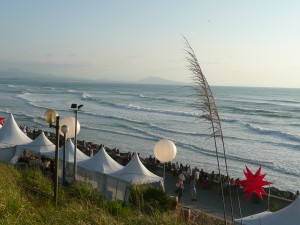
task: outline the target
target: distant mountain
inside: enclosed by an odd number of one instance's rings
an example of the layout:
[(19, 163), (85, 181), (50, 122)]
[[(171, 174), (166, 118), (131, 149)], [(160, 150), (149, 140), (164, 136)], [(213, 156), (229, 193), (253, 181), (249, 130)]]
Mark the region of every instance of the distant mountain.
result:
[(62, 77), (61, 76), (46, 74), (38, 73), (23, 71), (18, 69), (12, 68), (13, 69), (1, 70), (0, 71), (0, 78), (3, 79), (13, 79), (17, 80), (22, 79), (48, 79), (46, 80), (52, 79), (50, 80), (57, 79), (62, 79)]
[(122, 80), (117, 81), (115, 80), (94, 79), (85, 77), (84, 78), (76, 76), (70, 77), (72, 76), (64, 76), (49, 74), (30, 72), (17, 69), (13, 68), (5, 70), (0, 70), (0, 79), (18, 80), (27, 79), (34, 79), (45, 80), (45, 81), (49, 80), (53, 81), (54, 80), (60, 81), (61, 80), (68, 80), (72, 79), (76, 80), (80, 80), (84, 79), (86, 81), (95, 81), (105, 83), (125, 83), (146, 84), (153, 84), (172, 85), (184, 85), (185, 83), (173, 81), (161, 78), (160, 77), (150, 76), (136, 82), (132, 81), (131, 82)]
[(137, 83), (142, 84), (155, 84), (172, 85), (182, 85), (185, 83), (173, 81), (165, 79), (158, 77), (152, 76), (148, 76), (150, 77), (147, 77), (141, 80), (137, 81)]

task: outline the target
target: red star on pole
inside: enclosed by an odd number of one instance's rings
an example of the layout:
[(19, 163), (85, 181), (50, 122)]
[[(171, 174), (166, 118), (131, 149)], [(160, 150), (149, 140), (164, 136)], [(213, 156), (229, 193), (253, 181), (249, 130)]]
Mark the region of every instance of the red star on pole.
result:
[(0, 118), (0, 125), (3, 125), (5, 118)]
[(272, 182), (265, 181), (264, 179), (266, 175), (267, 174), (261, 174), (261, 165), (255, 174), (253, 174), (251, 170), (246, 166), (246, 171), (244, 171), (244, 176), (245, 174), (246, 179), (241, 181), (236, 181), (237, 184), (242, 184), (240, 185), (244, 186), (244, 192), (248, 192), (246, 199), (247, 202), (250, 198), (253, 192), (261, 199), (262, 199), (262, 194), (264, 195), (268, 195), (262, 187), (266, 185), (272, 184)]

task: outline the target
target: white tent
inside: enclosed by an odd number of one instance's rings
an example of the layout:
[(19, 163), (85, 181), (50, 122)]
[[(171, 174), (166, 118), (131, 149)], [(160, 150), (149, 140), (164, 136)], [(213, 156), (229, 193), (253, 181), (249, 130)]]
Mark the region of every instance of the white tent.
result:
[(123, 168), (115, 172), (110, 173), (107, 175), (107, 179), (106, 183), (107, 187), (106, 193), (106, 197), (110, 199), (127, 200), (129, 192), (128, 191), (128, 187), (132, 184), (144, 184), (157, 183), (163, 187), (163, 178), (156, 175), (151, 172), (143, 165), (138, 156), (136, 152), (130, 162)]
[[(75, 147), (71, 139), (68, 139), (66, 145), (66, 162), (71, 163), (75, 162), (74, 161), (74, 147)], [(76, 155), (77, 162), (84, 160), (86, 160), (90, 158), (89, 156), (85, 155), (82, 151), (77, 148)], [(44, 152), (43, 154), (48, 157), (53, 158), (55, 158), (55, 151), (51, 151), (49, 152)], [(63, 160), (64, 150), (64, 146), (62, 146), (59, 150), (59, 160)]]
[[(251, 216), (246, 217), (242, 219), (242, 224), (245, 225), (292, 225), (299, 224), (300, 218), (300, 199), (298, 196), (293, 203), (282, 209), (272, 213), (268, 212), (270, 213), (265, 212)], [(236, 222), (240, 222), (238, 223), (241, 224), (241, 219), (237, 219)]]
[(14, 157), (18, 157), (19, 156), (17, 155), (22, 153), (16, 151), (16, 145), (21, 145), (26, 144), (32, 141), (18, 126), (14, 119), (13, 115), (11, 113), (10, 115), (5, 121), (2, 128), (0, 130), (0, 161), (11, 162), (11, 161)]
[(123, 166), (118, 163), (108, 155), (104, 148), (105, 147), (102, 147), (97, 154), (96, 153), (93, 157), (83, 161), (80, 161), (78, 164), (79, 167), (82, 167), (91, 171), (107, 174), (108, 173), (114, 172), (119, 170), (123, 168)]
[(104, 187), (105, 189), (105, 174), (113, 172), (119, 170), (123, 168), (123, 166), (118, 163), (108, 155), (104, 148), (105, 147), (102, 147), (97, 154), (95, 154), (92, 158), (82, 161), (78, 162), (78, 167), (77, 180), (84, 181), (86, 182), (91, 186), (96, 189), (101, 193), (105, 192)]
[[(46, 153), (53, 152), (55, 152), (55, 145), (45, 136), (44, 132), (41, 132), (41, 133), (37, 138), (30, 142), (26, 144), (22, 145), (17, 145), (16, 151), (21, 153), (26, 150), (30, 151), (40, 156), (39, 158)], [(18, 154), (11, 160), (15, 163), (18, 159)]]
[[(74, 168), (74, 148), (75, 146), (71, 140), (72, 139), (68, 139), (66, 145), (66, 159), (65, 157), (66, 163), (66, 180), (69, 181), (73, 180)], [(63, 160), (64, 150), (64, 146), (62, 146), (59, 150), (59, 160), (58, 173), (59, 179), (61, 179), (63, 174)], [(76, 159), (78, 163), (81, 161), (89, 159), (90, 157), (86, 155), (80, 150), (77, 147), (76, 155)], [(45, 152), (42, 154), (50, 158), (55, 158), (55, 151), (51, 152)]]
[(260, 213), (259, 213), (245, 217), (244, 217), (241, 219), (236, 219), (236, 224), (251, 225), (260, 225), (260, 222), (261, 218), (262, 218), (269, 215), (270, 214), (271, 214), (273, 213), (269, 211), (265, 211)]

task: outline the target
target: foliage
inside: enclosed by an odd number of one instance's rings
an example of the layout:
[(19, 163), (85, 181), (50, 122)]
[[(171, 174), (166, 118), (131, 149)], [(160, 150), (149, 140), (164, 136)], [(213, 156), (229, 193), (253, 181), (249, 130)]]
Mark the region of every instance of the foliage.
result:
[(83, 201), (87, 202), (87, 204), (94, 204), (98, 206), (103, 206), (105, 200), (103, 196), (99, 195), (99, 194), (95, 189), (91, 189), (86, 183), (77, 183), (75, 184), (70, 186), (66, 188), (67, 193), (71, 196), (78, 199), (82, 199), (80, 200)]
[(132, 185), (130, 188), (130, 200), (134, 207), (148, 212), (151, 211), (151, 212), (156, 211), (167, 211), (172, 209), (172, 199), (167, 195), (166, 194), (162, 188), (163, 187), (156, 187), (148, 185)]
[[(219, 150), (223, 153), (224, 160), (226, 173), (227, 178), (229, 179), (229, 175), (228, 170), (224, 139), (221, 123), (217, 108), (216, 103), (214, 99), (213, 94), (207, 81), (202, 71), (199, 63), (195, 53), (186, 38), (185, 39), (186, 46), (185, 51), (186, 55), (186, 59), (188, 63), (188, 68), (191, 72), (193, 76), (194, 84), (195, 82), (194, 89), (198, 96), (198, 103), (197, 105), (202, 112), (201, 119), (208, 122), (211, 127), (211, 132), (210, 136), (213, 137), (214, 142), (219, 175), (221, 175), (220, 161), (219, 156)], [(226, 223), (226, 216), (225, 199), (223, 189), (221, 188), (223, 205), (224, 219)], [(231, 194), (231, 190), (229, 188), (231, 213), (232, 223), (234, 223), (233, 210), (233, 206)], [(221, 187), (223, 185), (221, 179)]]
[(275, 212), (282, 209), (284, 207), (280, 204), (275, 202), (273, 203), (271, 203), (270, 206), (270, 210), (271, 212)]

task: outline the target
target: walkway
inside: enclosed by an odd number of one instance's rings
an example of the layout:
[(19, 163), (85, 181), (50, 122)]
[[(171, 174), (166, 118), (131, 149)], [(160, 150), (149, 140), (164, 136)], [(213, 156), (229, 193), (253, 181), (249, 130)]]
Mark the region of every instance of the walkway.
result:
[[(180, 203), (184, 206), (192, 209), (196, 209), (206, 213), (224, 219), (224, 213), (222, 199), (222, 195), (217, 186), (204, 190), (197, 188), (197, 201), (192, 201), (190, 197), (189, 188), (188, 184), (186, 184), (185, 189), (182, 200)], [(247, 203), (246, 200), (246, 193), (240, 192), (239, 196), (235, 190), (232, 194), (232, 207), (234, 218), (235, 219), (240, 217), (239, 203), (238, 199), (240, 199), (241, 211), (243, 217), (246, 216), (251, 215), (268, 210), (268, 204), (267, 197), (257, 203), (255, 203), (253, 198), (256, 197), (254, 193), (252, 197)], [(176, 186), (177, 178), (168, 173), (166, 174), (165, 189), (167, 194), (175, 196), (174, 190), (175, 192)], [(226, 217), (230, 222), (232, 217), (231, 208), (230, 197), (227, 195), (225, 198)], [(286, 202), (278, 201), (275, 199), (271, 199), (270, 207), (282, 207), (287, 205), (291, 202)]]

